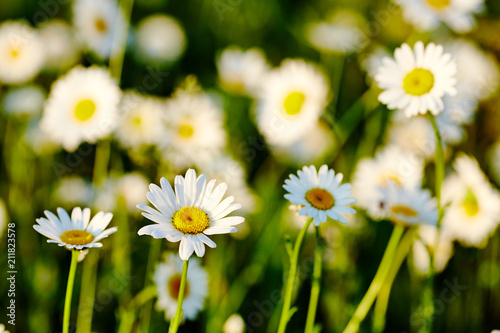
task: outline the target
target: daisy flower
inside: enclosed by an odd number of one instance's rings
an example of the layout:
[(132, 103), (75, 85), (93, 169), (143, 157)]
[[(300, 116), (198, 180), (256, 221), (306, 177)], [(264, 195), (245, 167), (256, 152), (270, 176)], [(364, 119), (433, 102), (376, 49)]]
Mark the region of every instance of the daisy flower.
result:
[(322, 165), (318, 172), (313, 164), (309, 167), (305, 166), (297, 172), (298, 177), (294, 175), (290, 175), (290, 179), (286, 179), (283, 188), (289, 192), (284, 197), (293, 204), (302, 206), (299, 211), (299, 215), (306, 215), (314, 220), (314, 225), (319, 226), (321, 222), (325, 223), (328, 217), (343, 223), (347, 222), (346, 218), (341, 214), (350, 213), (355, 213), (356, 211), (347, 205), (356, 202), (356, 199), (349, 196), (352, 192), (348, 183), (340, 185), (344, 175), (340, 173), (335, 174), (334, 169), (329, 169), (327, 165)]
[(64, 209), (60, 208), (57, 209), (58, 216), (47, 210), (44, 212), (47, 218), (40, 218), (36, 220), (38, 224), (33, 226), (36, 231), (48, 238), (47, 243), (55, 243), (62, 247), (63, 246), (70, 250), (81, 250), (102, 247), (102, 245), (99, 241), (117, 231), (117, 227), (106, 229), (114, 214), (110, 213), (99, 212), (90, 220), (91, 213), (90, 208), (85, 208), (75, 207), (70, 217)]
[(436, 116), (444, 107), (442, 98), (446, 94), (454, 95), (456, 93), (455, 84), (456, 64), (449, 53), (443, 53), (443, 47), (430, 42), (424, 49), (424, 44), (419, 40), (412, 50), (408, 44), (404, 44), (395, 50), (395, 59), (385, 58), (381, 67), (375, 77), (378, 86), (384, 90), (379, 96), (379, 100), (390, 109), (404, 109), (407, 117), (430, 112)]
[(461, 0), (395, 0), (402, 8), (404, 18), (418, 29), (425, 31), (436, 29), (441, 21), (447, 25), (453, 30), (458, 33), (464, 33), (470, 31), (475, 25), (474, 14), (481, 13), (484, 9), (484, 0), (469, 0), (465, 1)]
[(205, 94), (201, 93), (191, 94), (184, 91), (178, 91), (173, 97), (167, 100), (165, 113), (163, 119), (166, 130), (163, 135), (163, 139), (159, 145), (159, 149), (162, 151), (165, 158), (177, 170), (194, 166), (202, 166), (211, 162), (224, 148), (226, 144), (226, 133), (224, 129), (223, 111)]
[(160, 65), (175, 61), (181, 56), (185, 49), (186, 45), (186, 41), (185, 32), (177, 20), (172, 17), (162, 14), (157, 14), (147, 17), (141, 20), (138, 25), (135, 34), (136, 55), (141, 62), (149, 64), (156, 64)]
[(75, 176), (70, 176), (61, 179), (56, 188), (54, 192), (55, 197), (58, 202), (66, 206), (89, 205), (92, 199), (93, 193), (92, 184), (81, 177)]
[(386, 188), (391, 181), (401, 187), (413, 188), (418, 186), (422, 183), (423, 169), (424, 165), (422, 159), (413, 154), (406, 152), (397, 146), (393, 145), (389, 145), (376, 153), (374, 157), (367, 157), (360, 160), (357, 165), (352, 180), (352, 186), (353, 194), (357, 200), (356, 205), (365, 209), (372, 218), (377, 219), (382, 219), (386, 214), (380, 204), (382, 198), (382, 194), (379, 188)]
[(148, 188), (149, 182), (145, 176), (138, 172), (134, 172), (123, 175), (118, 181), (117, 184), (117, 194), (119, 199), (123, 200), (126, 207), (128, 211), (132, 212), (136, 212), (136, 205), (139, 203), (146, 203), (144, 196), (144, 192), (146, 192)]
[(420, 225), (418, 229), (418, 234), (413, 244), (412, 251), (412, 262), (415, 269), (420, 275), (426, 275), (429, 273), (430, 259), (429, 253), (434, 254), (434, 271), (437, 273), (443, 271), (453, 254), (453, 242), (442, 229), (439, 233), (439, 238), (437, 251), (435, 247), (436, 243), (436, 238), (438, 234), (436, 226), (426, 225)]
[(145, 212), (141, 214), (155, 223), (155, 224), (145, 226), (138, 231), (138, 235), (150, 235), (155, 239), (164, 238), (171, 242), (180, 242), (179, 253), (181, 260), (188, 260), (194, 251), (201, 258), (205, 252), (205, 244), (213, 249), (216, 245), (207, 235), (232, 233), (238, 231), (234, 226), (244, 222), (244, 218), (237, 216), (225, 217), (242, 206), (234, 201), (234, 197), (229, 197), (223, 200), (222, 199), (228, 187), (224, 182), (215, 187), (216, 179), (207, 182), (207, 177), (203, 174), (197, 178), (194, 169), (188, 169), (185, 177), (177, 175), (174, 182), (175, 194), (169, 182), (165, 178), (161, 178), (161, 188), (154, 184), (150, 184), (150, 190), (147, 194), (148, 200), (155, 206), (157, 210), (145, 205), (136, 206)]
[(497, 190), (493, 188), (481, 170), (476, 160), (465, 155), (461, 155), (455, 160), (454, 165), (455, 173), (446, 177), (443, 183), (442, 190), (442, 197), (443, 205), (448, 205), (446, 209), (442, 222), (442, 226), (446, 229), (451, 238), (455, 239), (466, 246), (480, 247), (486, 242), (488, 237), (494, 232), (500, 220), (500, 195)]
[(309, 64), (302, 60), (285, 59), (280, 67), (270, 72), (263, 81), (261, 90), (259, 91), (255, 109), (258, 128), (269, 144), (280, 145), (286, 145), (291, 143), (307, 134), (307, 136), (317, 123), (327, 104), (329, 89), (326, 77), (316, 66)]
[(0, 24), (0, 82), (7, 84), (19, 84), (27, 82), (31, 80), (38, 74), (42, 67), (44, 62), (44, 47), (40, 40), (38, 32), (23, 21), (8, 21)]
[(110, 56), (113, 44), (121, 44), (126, 43), (125, 20), (124, 15), (117, 1), (115, 0), (76, 0), (73, 4), (73, 20), (77, 32), (87, 48), (95, 53), (102, 59), (106, 59)]
[(230, 46), (222, 51), (218, 56), (216, 62), (220, 84), (225, 89), (230, 92), (243, 94), (247, 94), (253, 96), (257, 93), (263, 76), (269, 72), (270, 68), (263, 51), (259, 48), (252, 48), (245, 51), (235, 46)]
[(381, 193), (380, 205), (385, 213), (384, 217), (390, 220), (394, 223), (408, 227), (419, 224), (437, 225), (437, 203), (435, 199), (431, 197), (430, 191), (421, 189), (417, 187), (413, 188), (408, 188), (399, 186), (393, 182), (389, 182), (386, 187), (378, 189)]
[(64, 76), (58, 79), (53, 85), (45, 105), (41, 123), (42, 128), (56, 141), (62, 144), (67, 151), (74, 151), (82, 141), (94, 143), (99, 139), (103, 138), (110, 134), (116, 124), (117, 106), (119, 102), (121, 93), (116, 83), (111, 77), (107, 70), (97, 67), (84, 68), (79, 66), (74, 68)]
[[(177, 303), (181, 280), (183, 263), (177, 255), (171, 253), (166, 255), (164, 261), (157, 265), (153, 278), (157, 288), (158, 300), (155, 306), (160, 310), (165, 310), (165, 320), (170, 320), (176, 315)], [(205, 299), (208, 293), (208, 274), (201, 266), (198, 260), (190, 260), (183, 300), (182, 309), (185, 318), (191, 320), (195, 319), (198, 313), (203, 309)]]
[(44, 46), (45, 56), (45, 68), (53, 72), (63, 71), (75, 65), (80, 60), (82, 46), (73, 29), (69, 24), (62, 20), (58, 19), (54, 19), (44, 22), (39, 28), (39, 32), (41, 40)]
[(238, 314), (233, 314), (228, 318), (224, 324), (223, 329), (223, 333), (244, 333), (246, 325), (242, 317)]
[(10, 333), (10, 331), (6, 330), (4, 325), (2, 324), (0, 324), (0, 333)]
[(127, 148), (139, 148), (145, 145), (154, 145), (160, 141), (165, 132), (165, 128), (160, 120), (163, 117), (166, 110), (164, 104), (160, 99), (144, 96), (134, 92), (127, 92), (124, 95), (119, 106), (118, 126), (116, 128), (116, 137), (122, 147)]
[(5, 112), (12, 115), (21, 116), (37, 116), (41, 113), (46, 97), (46, 92), (41, 86), (33, 84), (28, 85), (13, 87), (6, 92), (2, 101), (2, 105)]

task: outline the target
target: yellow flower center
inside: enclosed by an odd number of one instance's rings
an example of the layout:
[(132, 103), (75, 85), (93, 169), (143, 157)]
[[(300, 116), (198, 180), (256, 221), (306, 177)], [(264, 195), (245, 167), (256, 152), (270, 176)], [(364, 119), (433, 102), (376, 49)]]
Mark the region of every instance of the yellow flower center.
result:
[(301, 111), (303, 104), (305, 100), (305, 95), (301, 92), (292, 92), (285, 98), (284, 103), (284, 110), (286, 114), (292, 116), (297, 114)]
[(20, 53), (20, 51), (16, 48), (12, 48), (10, 51), (10, 57), (14, 59), (18, 57)]
[(471, 189), (468, 189), (464, 199), (462, 203), (462, 205), (467, 215), (471, 217), (475, 216), (479, 211), (479, 207), (477, 199)]
[(184, 124), (180, 126), (179, 125), (178, 131), (179, 135), (184, 138), (189, 138), (194, 134), (194, 130), (192, 126), (188, 124)]
[(406, 92), (407, 93), (414, 96), (420, 96), (430, 92), (434, 85), (434, 75), (429, 70), (421, 68), (416, 68), (410, 72), (406, 75), (403, 81), (403, 87)]
[(418, 213), (412, 208), (407, 206), (401, 205), (397, 205), (392, 207), (391, 208), (392, 213), (398, 215), (402, 215), (406, 217), (414, 217), (418, 215)]
[(137, 128), (141, 127), (142, 123), (142, 118), (139, 116), (135, 116), (130, 119), (130, 124), (131, 122), (132, 127)]
[(427, 0), (427, 3), (432, 7), (436, 9), (440, 10), (450, 5), (450, 0)]
[(74, 114), (77, 120), (84, 122), (90, 119), (93, 115), (95, 113), (96, 107), (95, 103), (91, 100), (89, 99), (85, 99), (77, 103), (74, 110)]
[(95, 27), (98, 32), (103, 33), (107, 31), (107, 25), (105, 21), (101, 18), (99, 18), (95, 20)]
[(318, 188), (314, 188), (306, 191), (305, 199), (315, 208), (321, 210), (327, 210), (331, 208), (335, 205), (335, 200), (332, 194), (324, 189)]
[(200, 209), (195, 207), (183, 207), (173, 215), (172, 223), (175, 228), (181, 232), (185, 234), (198, 234), (202, 232), (209, 227), (210, 222), (208, 217), (206, 213)]
[[(171, 297), (176, 300), (178, 299), (179, 292), (182, 278), (180, 274), (175, 274), (177, 275), (173, 275), (168, 281), (167, 284), (167, 288)], [(189, 294), (189, 283), (186, 279), (186, 283), (184, 293), (184, 300)]]
[(85, 230), (68, 230), (63, 233), (60, 237), (61, 241), (67, 244), (74, 245), (85, 245), (90, 243), (93, 241), (94, 237), (92, 234)]
[(399, 176), (395, 173), (391, 172), (385, 172), (379, 179), (378, 184), (380, 187), (385, 188), (390, 183), (388, 182), (393, 182), (394, 184), (398, 186), (402, 186), (402, 183)]

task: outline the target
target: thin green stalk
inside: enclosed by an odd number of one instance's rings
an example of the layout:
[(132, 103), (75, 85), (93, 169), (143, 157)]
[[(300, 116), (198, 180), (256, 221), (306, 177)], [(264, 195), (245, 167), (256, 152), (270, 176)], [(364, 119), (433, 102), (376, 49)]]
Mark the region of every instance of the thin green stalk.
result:
[(396, 225), (394, 228), (384, 254), (378, 269), (373, 280), (359, 305), (344, 331), (344, 333), (354, 333), (358, 331), (360, 323), (366, 316), (379, 292), (385, 279), (386, 279), (390, 267), (396, 252), (398, 243), (405, 230), (402, 226)]
[(310, 295), (310, 299), (306, 322), (305, 333), (313, 333), (314, 328), (315, 318), (320, 291), (321, 283), (322, 261), (322, 254), (323, 248), (319, 234), (319, 227), (316, 226), (316, 247), (314, 255), (314, 264), (312, 280), (312, 285)]
[(132, 330), (134, 322), (136, 318), (135, 311), (146, 303), (155, 298), (157, 294), (156, 286), (152, 285), (147, 287), (138, 293), (121, 312), (121, 317), (118, 333), (130, 333)]
[(290, 306), (291, 306), (293, 290), (294, 288), (297, 269), (297, 265), (298, 257), (303, 239), (309, 227), (313, 220), (312, 218), (309, 218), (301, 230), (298, 236), (290, 256), (290, 265), (286, 289), (285, 297), (277, 333), (284, 333), (286, 329), (287, 324), (293, 314), (294, 311), (290, 311)]
[(77, 321), (77, 326), (76, 333), (90, 333), (91, 331), (93, 312), (94, 307), (96, 283), (97, 275), (98, 251), (89, 251), (83, 263), (81, 288), (82, 292), (80, 294)]
[(74, 282), (75, 278), (78, 259), (79, 251), (71, 251), (72, 253), (70, 269), (67, 284), (64, 309), (63, 324), (63, 333), (69, 333), (69, 328), (71, 308), (71, 304)]
[(393, 283), (402, 264), (406, 258), (413, 243), (416, 229), (412, 229), (406, 233), (401, 240), (396, 251), (394, 258), (381, 288), (375, 304), (373, 322), (373, 327), (372, 332), (383, 332), (385, 327), (385, 319), (389, 298)]
[(175, 316), (171, 322), (169, 329), (169, 333), (176, 333), (180, 324), (182, 317), (183, 312), (182, 307), (187, 277), (188, 267), (188, 260), (183, 261), (183, 267), (181, 281), (178, 296), (177, 308)]
[[(112, 49), (109, 62), (109, 69), (112, 77), (116, 79), (120, 83), (123, 66), (124, 57), (126, 49), (127, 39), (130, 24), (130, 20), (133, 6), (134, 0), (121, 0), (120, 5), (123, 12), (125, 25), (122, 30), (116, 30), (117, 33), (121, 33), (123, 36), (113, 36), (113, 42)], [(121, 44), (120, 41), (124, 41)]]

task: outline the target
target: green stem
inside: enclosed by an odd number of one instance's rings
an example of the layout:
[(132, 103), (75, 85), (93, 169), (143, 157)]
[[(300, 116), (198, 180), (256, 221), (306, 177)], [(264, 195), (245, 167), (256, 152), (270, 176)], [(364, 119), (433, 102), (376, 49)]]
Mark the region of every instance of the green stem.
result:
[(92, 320), (94, 308), (97, 273), (98, 252), (94, 250), (95, 251), (89, 251), (83, 263), (81, 289), (85, 292), (81, 292), (79, 301), (77, 321), (77, 328), (76, 333), (87, 333), (91, 332)]
[(442, 139), (438, 128), (436, 123), (435, 116), (429, 113), (429, 118), (433, 128), (436, 140), (435, 175), (435, 187), (436, 197), (438, 204), (438, 229), (440, 226), (442, 209), (441, 204), (441, 187), (444, 177), (445, 170), (444, 163), (444, 159)]
[(180, 322), (182, 318), (183, 311), (182, 310), (182, 306), (184, 295), (187, 277), (188, 267), (188, 260), (183, 261), (183, 267), (181, 281), (178, 296), (177, 308), (175, 316), (172, 321), (169, 328), (169, 333), (176, 333), (180, 324)]
[(323, 248), (319, 234), (319, 227), (316, 227), (316, 240), (317, 242), (314, 257), (314, 266), (313, 271), (312, 284), (310, 296), (310, 301), (307, 315), (305, 333), (312, 333), (314, 329), (315, 318), (320, 291), (321, 282), (322, 262), (322, 252)]
[(384, 254), (378, 269), (372, 282), (350, 321), (344, 331), (344, 333), (354, 333), (358, 331), (360, 323), (366, 316), (379, 292), (388, 273), (391, 263), (393, 260), (399, 241), (405, 230), (402, 226), (396, 225), (394, 228)]
[[(117, 37), (113, 35), (113, 40), (112, 51), (110, 56), (109, 65), (109, 69), (112, 77), (116, 79), (120, 83), (123, 66), (124, 57), (126, 48), (128, 32), (129, 29), (131, 16), (134, 0), (121, 0), (120, 5), (124, 15), (125, 26), (123, 27), (123, 31), (116, 31), (124, 35)], [(119, 42), (123, 40), (123, 44)]]
[(109, 140), (105, 140), (99, 142), (96, 149), (94, 165), (93, 174), (93, 186), (97, 187), (103, 183), (106, 178), (107, 174), (110, 155), (111, 148)]
[(76, 271), (78, 260), (79, 251), (71, 251), (72, 253), (70, 269), (67, 284), (64, 309), (63, 324), (63, 333), (69, 333), (69, 328), (71, 308), (71, 303), (74, 283)]
[(121, 312), (121, 317), (118, 333), (131, 333), (135, 319), (135, 311), (146, 303), (155, 298), (157, 294), (156, 286), (152, 285), (147, 287), (137, 294)]
[(294, 245), (291, 257), (290, 258), (290, 265), (285, 295), (283, 307), (278, 328), (278, 333), (284, 333), (288, 322), (293, 314), (290, 310), (292, 300), (292, 296), (295, 283), (296, 274), (298, 257), (302, 242), (305, 235), (309, 227), (313, 220), (313, 218), (309, 218), (301, 230)]
[(416, 230), (415, 227), (405, 234), (399, 244), (385, 280), (384, 281), (376, 301), (374, 311), (373, 328), (372, 332), (383, 332), (385, 325), (385, 317), (388, 304), (389, 298), (393, 283), (402, 264), (406, 258), (413, 242)]

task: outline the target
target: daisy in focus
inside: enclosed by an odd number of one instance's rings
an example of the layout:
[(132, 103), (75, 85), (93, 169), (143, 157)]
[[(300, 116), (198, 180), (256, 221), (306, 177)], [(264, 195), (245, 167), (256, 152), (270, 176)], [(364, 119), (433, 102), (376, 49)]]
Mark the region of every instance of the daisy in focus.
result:
[(40, 71), (44, 63), (44, 47), (36, 30), (23, 21), (8, 21), (0, 24), (0, 82), (7, 84), (19, 84), (27, 82), (33, 79)]
[(301, 206), (299, 211), (299, 215), (306, 215), (310, 218), (313, 218), (314, 224), (317, 226), (327, 221), (327, 217), (344, 223), (348, 223), (343, 214), (356, 212), (353, 208), (345, 206), (356, 202), (355, 198), (349, 197), (352, 192), (348, 183), (340, 185), (343, 178), (341, 173), (335, 174), (334, 169), (329, 169), (327, 165), (322, 165), (318, 172), (313, 164), (309, 167), (305, 166), (297, 172), (298, 177), (294, 175), (290, 175), (290, 179), (286, 179), (283, 188), (290, 193), (284, 195), (292, 204)]
[(54, 83), (45, 105), (41, 123), (42, 129), (69, 151), (75, 151), (81, 142), (85, 141), (92, 143), (109, 135), (116, 125), (117, 107), (120, 100), (121, 92), (116, 83), (111, 77), (107, 70), (97, 67), (84, 68), (79, 66), (74, 68)]
[(272, 71), (266, 76), (259, 93), (255, 109), (257, 126), (269, 144), (280, 145), (287, 145), (309, 133), (316, 125), (328, 102), (329, 87), (325, 75), (313, 65), (301, 60), (285, 59), (279, 68)]
[(36, 231), (48, 238), (47, 243), (55, 243), (62, 247), (63, 246), (70, 250), (81, 250), (93, 248), (98, 248), (104, 246), (99, 241), (117, 231), (117, 227), (106, 229), (113, 217), (112, 213), (99, 212), (90, 220), (91, 213), (90, 208), (85, 208), (75, 207), (70, 217), (64, 209), (60, 208), (57, 209), (58, 216), (49, 211), (44, 212), (47, 218), (40, 218), (36, 220), (38, 224), (33, 226)]
[(404, 18), (418, 29), (424, 31), (436, 29), (442, 21), (453, 30), (458, 33), (462, 33), (469, 32), (476, 25), (474, 14), (481, 13), (484, 9), (484, 0), (469, 0), (465, 1), (459, 0), (395, 0), (402, 8)]
[(422, 42), (418, 41), (412, 50), (408, 44), (404, 44), (395, 50), (394, 59), (384, 58), (382, 66), (375, 77), (378, 86), (384, 90), (379, 96), (379, 100), (390, 109), (403, 109), (407, 118), (419, 114), (425, 114), (429, 111), (436, 116), (444, 107), (442, 98), (446, 94), (452, 95), (456, 93), (455, 84), (456, 64), (449, 53), (443, 53), (443, 47), (430, 42), (425, 48)]
[(446, 208), (441, 227), (445, 228), (450, 237), (457, 240), (462, 244), (466, 246), (480, 247), (486, 244), (488, 238), (495, 230), (500, 220), (500, 195), (497, 190), (493, 188), (484, 174), (481, 170), (476, 160), (465, 155), (461, 155), (455, 161), (453, 165), (456, 173), (450, 175), (443, 181), (442, 196), (443, 205), (450, 205)]
[(156, 223), (141, 228), (138, 232), (139, 235), (150, 235), (155, 239), (164, 238), (171, 242), (180, 242), (179, 255), (182, 260), (188, 260), (194, 251), (199, 258), (205, 254), (205, 245), (215, 249), (216, 245), (207, 235), (232, 233), (238, 231), (234, 226), (244, 222), (245, 218), (238, 216), (226, 216), (242, 206), (234, 202), (234, 197), (231, 196), (221, 200), (229, 187), (224, 183), (215, 186), (215, 178), (207, 182), (207, 177), (203, 174), (198, 177), (193, 169), (189, 169), (184, 177), (179, 175), (175, 177), (174, 185), (175, 193), (170, 184), (165, 178), (161, 178), (161, 188), (154, 184), (150, 184), (150, 192), (147, 193), (147, 197), (157, 210), (143, 204), (136, 206), (144, 211), (141, 215)]
[[(176, 313), (183, 263), (177, 255), (169, 253), (161, 263), (157, 265), (153, 278), (157, 288), (158, 300), (155, 306), (160, 310), (165, 310), (165, 320), (171, 320)], [(188, 272), (182, 308), (185, 319), (194, 320), (199, 312), (203, 309), (205, 299), (208, 293), (208, 274), (201, 266), (198, 260), (191, 260)]]
[(409, 227), (420, 224), (436, 225), (438, 217), (437, 207), (437, 203), (428, 190), (424, 190), (417, 187), (412, 189), (399, 186), (391, 181), (383, 188), (379, 188), (382, 195), (380, 202), (380, 206), (383, 210), (387, 219), (391, 220), (394, 224)]

